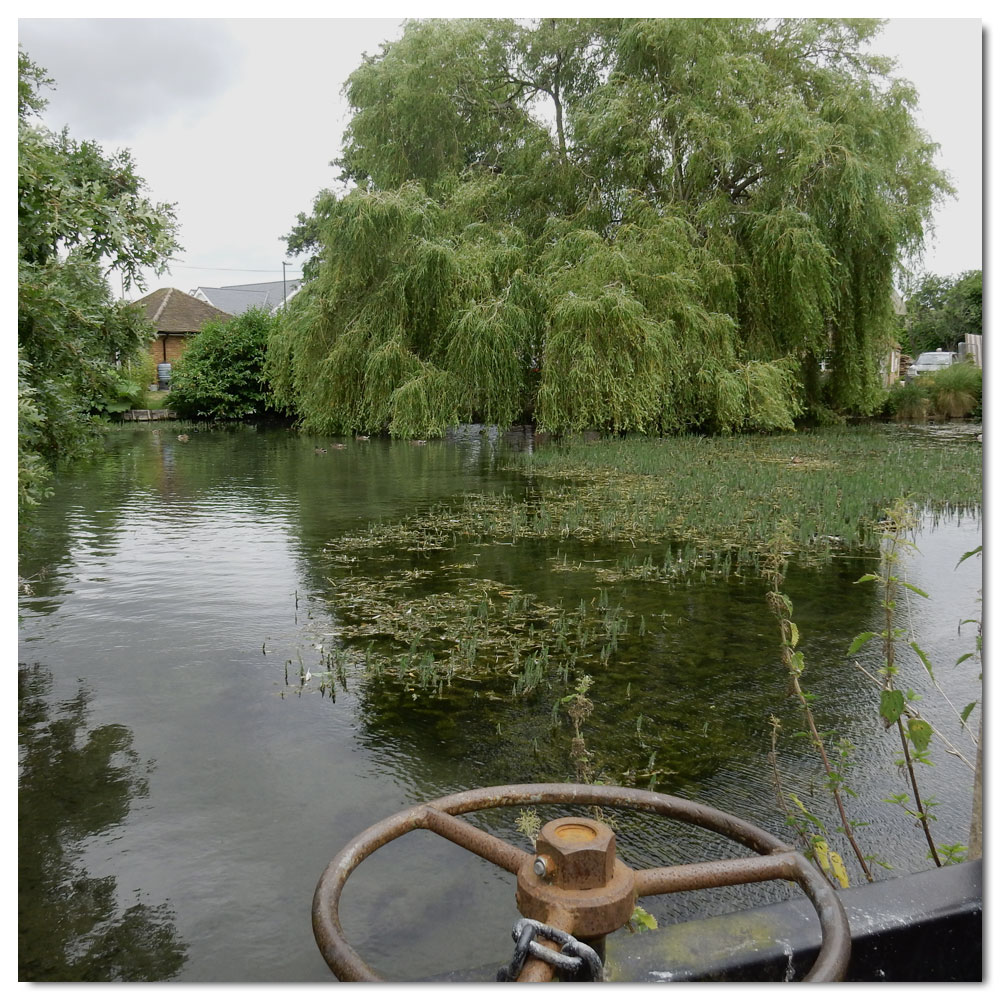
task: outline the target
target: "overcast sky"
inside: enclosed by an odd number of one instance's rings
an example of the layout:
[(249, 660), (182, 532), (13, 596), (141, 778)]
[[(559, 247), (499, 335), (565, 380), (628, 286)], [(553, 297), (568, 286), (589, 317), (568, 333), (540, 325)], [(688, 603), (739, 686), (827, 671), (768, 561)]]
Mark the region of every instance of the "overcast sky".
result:
[[(168, 285), (183, 289), (281, 279), (284, 259), (290, 276), (298, 275), (298, 262), (285, 256), (283, 237), (321, 189), (335, 185), (337, 171), (329, 162), (337, 157), (348, 111), (340, 89), (365, 52), (377, 53), (381, 42), (399, 37), (402, 23), (396, 20), (285, 20), (83, 19), (20, 19), (19, 44), (56, 82), (44, 120), (53, 129), (67, 125), (73, 138), (97, 140), (107, 151), (129, 147), (155, 201), (176, 202), (183, 251), (165, 276), (148, 276), (149, 290)], [(936, 240), (927, 247), (924, 269), (945, 276), (982, 267), (982, 22), (972, 18), (891, 20), (874, 48), (899, 60), (897, 74), (914, 82), (920, 95), (920, 124), (941, 147), (938, 164), (949, 173), (959, 194), (938, 210)]]

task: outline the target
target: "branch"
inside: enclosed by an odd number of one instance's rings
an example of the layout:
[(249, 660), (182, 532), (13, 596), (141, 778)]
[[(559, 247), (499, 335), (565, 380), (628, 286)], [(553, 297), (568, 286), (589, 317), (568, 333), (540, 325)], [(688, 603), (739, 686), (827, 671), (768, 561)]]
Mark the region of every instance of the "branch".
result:
[(733, 201), (743, 195), (747, 188), (757, 181), (762, 179), (765, 175), (764, 171), (762, 170), (746, 178), (730, 190), (730, 197)]

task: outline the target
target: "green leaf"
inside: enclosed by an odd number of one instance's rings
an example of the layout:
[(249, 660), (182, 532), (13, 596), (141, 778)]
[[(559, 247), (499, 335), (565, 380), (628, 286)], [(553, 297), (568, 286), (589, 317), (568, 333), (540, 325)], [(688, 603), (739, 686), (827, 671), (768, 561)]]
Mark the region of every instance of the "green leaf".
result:
[(854, 582), (857, 584), (876, 581), (879, 579), (878, 575), (874, 574), (866, 574)]
[(929, 595), (925, 591), (906, 581), (899, 581), (900, 584), (916, 594), (925, 598), (929, 598)]
[(929, 675), (930, 675), (933, 680), (934, 676), (932, 666), (929, 659), (926, 654), (918, 645), (915, 641), (911, 641), (909, 644), (913, 650), (917, 653)]
[(808, 810), (796, 794), (790, 794), (789, 797), (812, 824), (821, 830), (825, 830), (823, 823), (813, 814)]
[(793, 649), (798, 645), (799, 639), (799, 633), (796, 623), (788, 621), (788, 623), (791, 635), (791, 645)]
[(908, 724), (909, 736), (918, 752), (922, 753), (926, 751), (929, 745), (933, 731), (929, 723), (921, 719), (909, 719)]
[(982, 550), (982, 544), (974, 549), (963, 554), (956, 565), (956, 567), (972, 556), (981, 554)]
[(636, 929), (640, 932), (647, 930), (653, 930), (657, 929), (658, 925), (656, 918), (641, 907), (637, 905), (632, 912), (629, 923), (636, 925)]
[(974, 653), (968, 652), (958, 658), (955, 663), (956, 666), (960, 664), (966, 660), (974, 656)]
[(965, 706), (965, 707), (960, 714), (963, 725), (966, 723), (971, 713), (975, 708), (979, 701), (974, 701)]
[(830, 863), (835, 877), (842, 888), (849, 888), (849, 880), (846, 868), (840, 855), (836, 852), (831, 850), (829, 854)]
[(883, 720), (886, 728), (899, 720), (904, 708), (904, 698), (902, 692), (885, 688), (881, 693), (879, 713)]
[(860, 649), (864, 645), (877, 635), (877, 633), (868, 631), (861, 633), (854, 638), (847, 652), (847, 655), (852, 655)]

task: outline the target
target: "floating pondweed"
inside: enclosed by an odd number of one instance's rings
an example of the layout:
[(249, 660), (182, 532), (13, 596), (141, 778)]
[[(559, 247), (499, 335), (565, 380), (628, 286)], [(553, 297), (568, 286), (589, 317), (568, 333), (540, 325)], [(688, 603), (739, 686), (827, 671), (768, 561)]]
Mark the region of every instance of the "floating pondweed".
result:
[[(327, 546), (331, 603), (337, 622), (332, 636), (349, 650), (367, 643), (363, 669), (368, 677), (391, 677), (414, 691), (443, 691), (455, 681), (489, 681), (494, 689), (523, 696), (550, 682), (568, 684), (578, 666), (596, 675), (618, 655), (630, 615), (627, 588), (691, 586), (707, 579), (756, 576), (778, 523), (787, 526), (788, 559), (800, 564), (877, 550), (879, 499), (889, 490), (924, 498), (932, 510), (978, 512), (981, 501), (981, 450), (972, 441), (950, 440), (938, 447), (877, 428), (838, 428), (768, 437), (617, 439), (545, 449), (517, 457), (513, 469), (527, 475), (501, 492), (463, 494), (401, 520), (380, 522), (331, 540)], [(552, 577), (544, 598), (500, 577), (526, 555), (508, 556), (508, 545), (535, 552)], [(644, 638), (651, 629), (677, 627), (646, 607), (636, 630)]]
[[(455, 574), (450, 567), (433, 570), (392, 570), (369, 576), (356, 573), (331, 578), (332, 598), (340, 620), (334, 638), (339, 643), (356, 644), (367, 640), (363, 663), (367, 677), (390, 676), (407, 689), (441, 692), (455, 680), (506, 679), (515, 698), (523, 696), (550, 682), (565, 683), (578, 660), (588, 659), (607, 664), (627, 626), (627, 617), (620, 605), (611, 605), (606, 592), (571, 609), (541, 602), (532, 594), (498, 581)], [(336, 658), (336, 677), (345, 676), (349, 653), (339, 647), (330, 656)], [(421, 592), (414, 591), (414, 581), (421, 580)], [(443, 588), (427, 592), (429, 582)]]

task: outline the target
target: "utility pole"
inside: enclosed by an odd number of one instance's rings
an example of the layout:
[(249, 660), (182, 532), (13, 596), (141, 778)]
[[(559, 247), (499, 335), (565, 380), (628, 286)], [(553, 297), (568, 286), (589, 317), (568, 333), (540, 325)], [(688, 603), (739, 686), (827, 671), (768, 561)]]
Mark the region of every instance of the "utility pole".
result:
[(282, 261), (283, 277), (283, 294), (282, 309), (284, 309), (286, 304), (287, 296), (287, 291), (286, 272), (287, 262)]

